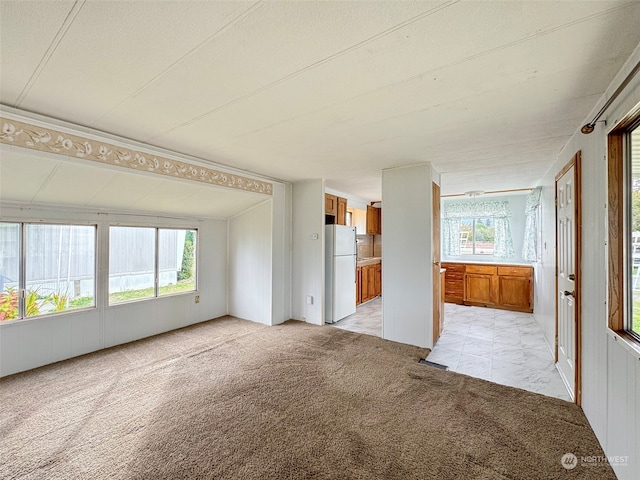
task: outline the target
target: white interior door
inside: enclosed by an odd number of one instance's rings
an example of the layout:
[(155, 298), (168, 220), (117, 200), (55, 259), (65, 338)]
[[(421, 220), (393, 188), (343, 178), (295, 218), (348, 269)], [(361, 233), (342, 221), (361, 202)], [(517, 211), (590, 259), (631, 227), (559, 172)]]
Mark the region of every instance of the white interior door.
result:
[(570, 391), (571, 396), (575, 399), (576, 348), (576, 331), (577, 309), (575, 295), (576, 264), (575, 266), (576, 250), (575, 187), (575, 167), (571, 166), (556, 182), (557, 220), (557, 310), (556, 314), (557, 322), (557, 367), (566, 384)]

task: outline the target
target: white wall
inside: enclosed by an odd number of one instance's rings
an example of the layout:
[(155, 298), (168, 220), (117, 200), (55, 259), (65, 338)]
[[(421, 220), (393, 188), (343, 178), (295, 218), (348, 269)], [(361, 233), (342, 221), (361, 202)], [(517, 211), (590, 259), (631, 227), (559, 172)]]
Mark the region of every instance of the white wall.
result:
[[(320, 325), (324, 324), (324, 207), (324, 180), (319, 179), (293, 183), (292, 191), (292, 217), (293, 221), (292, 234), (292, 292), (291, 301), (293, 318)], [(305, 298), (309, 295), (313, 297), (313, 304), (307, 304)]]
[[(131, 341), (225, 315), (227, 311), (227, 222), (223, 220), (201, 220), (173, 219), (151, 216), (97, 214), (79, 210), (9, 206), (3, 205), (2, 221), (88, 222), (98, 225), (97, 252), (97, 308), (74, 312), (69, 312), (21, 321), (0, 323), (0, 377), (123, 343)], [(143, 226), (167, 226), (198, 229), (197, 251), (198, 259), (198, 291), (168, 297), (138, 301), (109, 307), (105, 293), (108, 280), (108, 224), (119, 222)], [(200, 295), (200, 303), (195, 303), (195, 295)]]
[[(577, 131), (561, 152), (557, 161), (543, 180), (543, 240), (548, 246), (543, 251), (542, 267), (536, 272), (539, 276), (536, 287), (540, 292), (541, 301), (537, 303), (535, 315), (552, 346), (555, 319), (553, 315), (555, 274), (552, 264), (555, 235), (555, 209), (553, 201), (555, 176), (579, 149), (582, 153), (582, 231), (583, 235), (581, 275), (582, 283), (582, 407), (607, 456), (630, 456), (627, 466), (613, 466), (619, 479), (628, 480), (640, 478), (640, 365), (639, 356), (623, 346), (607, 327), (607, 248), (605, 243), (607, 235), (606, 135), (619, 119), (640, 102), (640, 75), (636, 77), (603, 117), (608, 124), (598, 123), (594, 132), (586, 136)], [(606, 99), (610, 96), (630, 70), (640, 59), (640, 45), (608, 89)], [(603, 97), (586, 120), (590, 120), (605, 102)]]
[(382, 177), (382, 225), (383, 245), (382, 250), (383, 338), (422, 347), (433, 347), (433, 302), (432, 239), (432, 168), (430, 164), (421, 164), (414, 166), (383, 170)]
[[(522, 255), (522, 249), (524, 241), (524, 234), (526, 217), (524, 212), (527, 193), (523, 194), (518, 194), (501, 196), (493, 195), (481, 196), (477, 198), (477, 202), (488, 201), (508, 201), (512, 216), (510, 219), (510, 224), (515, 253), (514, 257), (508, 258), (496, 258), (490, 255), (463, 255), (452, 257), (445, 257), (443, 254), (443, 260), (466, 261), (475, 261), (505, 263), (511, 262), (516, 263), (530, 263), (523, 260)], [(473, 200), (469, 198), (464, 198), (454, 197), (454, 198), (442, 198), (442, 211), (444, 214), (446, 204), (472, 202)]]
[(228, 245), (228, 263), (229, 315), (270, 325), (272, 315), (272, 201), (270, 199), (234, 217), (229, 220)]
[(273, 182), (272, 211), (272, 306), (271, 325), (282, 323), (292, 318), (291, 307), (291, 279), (292, 257), (292, 185)]

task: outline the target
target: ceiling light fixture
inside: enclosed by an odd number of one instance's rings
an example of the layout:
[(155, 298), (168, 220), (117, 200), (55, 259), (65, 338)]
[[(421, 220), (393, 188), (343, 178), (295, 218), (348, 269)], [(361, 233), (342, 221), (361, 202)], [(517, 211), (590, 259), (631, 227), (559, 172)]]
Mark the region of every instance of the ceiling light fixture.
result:
[(475, 198), (480, 195), (482, 195), (486, 192), (480, 190), (477, 190), (473, 191), (468, 191), (464, 194), (470, 197)]
[(597, 121), (604, 112), (613, 102), (623, 90), (627, 86), (631, 80), (640, 69), (640, 63), (639, 61), (616, 90), (611, 97), (610, 97), (591, 122), (586, 124), (580, 129), (583, 134), (589, 134), (593, 132)]

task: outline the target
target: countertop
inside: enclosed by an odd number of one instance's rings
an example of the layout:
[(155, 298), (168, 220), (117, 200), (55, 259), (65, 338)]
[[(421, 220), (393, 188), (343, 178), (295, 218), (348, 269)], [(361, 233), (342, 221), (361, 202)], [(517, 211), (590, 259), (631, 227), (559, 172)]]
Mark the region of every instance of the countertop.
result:
[(359, 267), (378, 264), (381, 263), (381, 257), (366, 257), (368, 258), (364, 258), (357, 260), (356, 265)]
[(505, 261), (489, 261), (467, 260), (446, 260), (442, 259), (441, 263), (469, 264), (490, 265), (503, 266), (507, 265), (512, 266), (533, 267), (532, 263), (515, 262)]

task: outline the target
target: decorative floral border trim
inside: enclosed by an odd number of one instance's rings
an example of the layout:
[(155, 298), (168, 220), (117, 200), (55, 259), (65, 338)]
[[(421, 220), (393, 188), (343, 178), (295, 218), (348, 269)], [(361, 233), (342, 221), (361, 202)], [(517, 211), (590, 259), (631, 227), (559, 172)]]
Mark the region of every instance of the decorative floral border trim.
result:
[(208, 168), (153, 155), (74, 135), (64, 133), (54, 130), (0, 117), (2, 128), (0, 135), (0, 143), (18, 146), (29, 149), (59, 154), (140, 171), (144, 171), (166, 176), (173, 177), (269, 195), (272, 195), (273, 187), (271, 183), (252, 179), (237, 175), (223, 172)]

